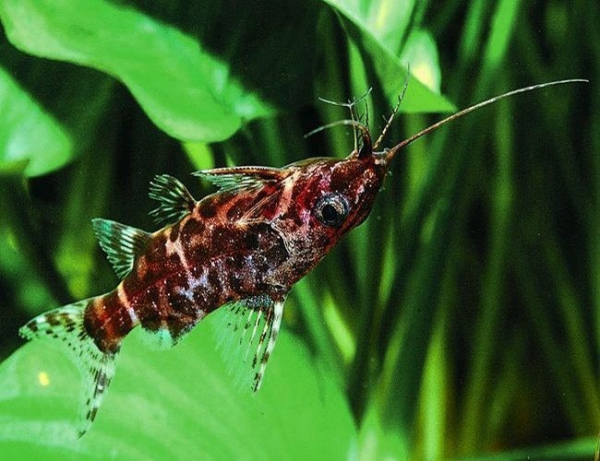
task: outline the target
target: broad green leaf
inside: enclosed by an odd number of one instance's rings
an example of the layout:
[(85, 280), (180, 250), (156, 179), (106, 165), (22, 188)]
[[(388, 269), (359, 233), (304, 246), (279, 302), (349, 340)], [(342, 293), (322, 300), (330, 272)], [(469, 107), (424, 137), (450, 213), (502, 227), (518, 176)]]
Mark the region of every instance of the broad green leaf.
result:
[(406, 45), (403, 50), (401, 60), (410, 64), (410, 69), (412, 74), (417, 77), (419, 81), (432, 91), (439, 94), (441, 90), (441, 74), (436, 44), (430, 33), (420, 29), (415, 29), (409, 36)]
[[(418, 78), (409, 81), (409, 87), (400, 109), (405, 112), (441, 112), (455, 110), (454, 106), (438, 93), (440, 71), (435, 43), (431, 37), (426, 42), (422, 39), (426, 34), (423, 30), (420, 36), (413, 36), (413, 40), (404, 45), (405, 36), (414, 2), (398, 0), (378, 0), (370, 3), (358, 0), (322, 0), (332, 6), (343, 15), (345, 24), (350, 36), (356, 42), (363, 56), (364, 64), (368, 71), (375, 72), (389, 100), (394, 101), (401, 92), (406, 80), (407, 66), (411, 66), (411, 73)], [(423, 63), (427, 63), (427, 73), (423, 73)], [(431, 76), (436, 84), (431, 85)], [(418, 38), (420, 47), (416, 48)]]
[[(12, 78), (13, 77), (0, 66), (0, 112), (2, 116), (0, 122), (0, 165), (9, 165), (20, 160), (30, 160), (25, 170), (30, 176), (50, 171), (65, 164), (73, 150), (72, 142), (68, 134), (60, 124)], [(40, 148), (44, 150), (44, 155), (39, 155)]]
[(89, 140), (107, 103), (111, 93), (112, 81), (99, 73), (65, 64), (36, 59), (17, 51), (0, 35), (0, 124), (0, 169), (14, 162), (24, 161), (28, 163), (24, 171), (25, 176), (39, 176), (53, 171), (68, 163), (89, 145)]
[(179, 345), (167, 351), (151, 351), (143, 345), (136, 331), (126, 341), (118, 361), (116, 376), (96, 420), (89, 433), (79, 440), (73, 440), (77, 415), (77, 398), (80, 382), (79, 375), (60, 350), (42, 341), (24, 346), (0, 366), (0, 451), (6, 458), (42, 456), (47, 459), (115, 457), (157, 459), (346, 459), (355, 445), (355, 431), (348, 407), (340, 391), (330, 378), (330, 372), (313, 361), (299, 339), (284, 331), (280, 337), (261, 389), (257, 395), (236, 388), (219, 351), (215, 350), (216, 340), (209, 330), (222, 312), (217, 311), (206, 319)]
[[(310, 4), (288, 2), (285, 9), (277, 3), (266, 2), (259, 6), (251, 2), (237, 4), (235, 8), (226, 8), (217, 0), (191, 6), (186, 2), (171, 2), (168, 8), (163, 5), (140, 2), (116, 2), (105, 0), (87, 0), (84, 8), (78, 0), (4, 0), (0, 5), (0, 15), (9, 38), (14, 45), (29, 53), (47, 58), (67, 61), (97, 69), (114, 76), (126, 85), (152, 120), (168, 134), (183, 140), (208, 142), (226, 139), (234, 133), (245, 120), (272, 114), (276, 106), (288, 106), (302, 102), (310, 95), (312, 66), (315, 46), (315, 11)], [(249, 17), (264, 17), (265, 22), (249, 21)], [(289, 22), (289, 17), (294, 17), (293, 28)]]
[(384, 48), (397, 55), (399, 53), (415, 7), (415, 0), (324, 0), (337, 9), (364, 32), (372, 36)]

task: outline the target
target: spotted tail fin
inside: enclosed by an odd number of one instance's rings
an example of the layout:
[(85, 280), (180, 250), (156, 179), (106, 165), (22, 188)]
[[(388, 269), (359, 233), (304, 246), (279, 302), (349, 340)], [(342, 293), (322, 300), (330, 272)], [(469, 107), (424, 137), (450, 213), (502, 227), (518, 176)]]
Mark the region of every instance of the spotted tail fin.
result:
[(80, 369), (85, 380), (85, 386), (78, 430), (79, 437), (86, 433), (93, 421), (114, 373), (116, 353), (104, 353), (100, 351), (84, 328), (84, 314), (86, 306), (92, 301), (85, 300), (67, 305), (38, 316), (31, 320), (19, 330), (20, 335), (27, 339), (56, 339), (63, 343)]

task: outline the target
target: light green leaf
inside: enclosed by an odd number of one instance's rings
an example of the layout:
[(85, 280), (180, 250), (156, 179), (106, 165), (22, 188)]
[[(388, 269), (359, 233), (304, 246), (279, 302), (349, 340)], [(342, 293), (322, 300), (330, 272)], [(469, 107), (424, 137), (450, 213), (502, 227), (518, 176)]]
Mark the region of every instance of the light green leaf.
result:
[(149, 459), (345, 459), (355, 445), (355, 431), (349, 410), (341, 392), (330, 378), (331, 373), (313, 361), (299, 339), (284, 331), (280, 337), (260, 391), (255, 395), (236, 388), (215, 345), (214, 335), (209, 331), (222, 313), (217, 311), (206, 319), (179, 345), (167, 351), (148, 350), (142, 343), (136, 330), (126, 341), (118, 360), (116, 376), (91, 431), (81, 439), (73, 441), (77, 417), (77, 397), (81, 381), (79, 375), (60, 350), (49, 345), (49, 341), (28, 344), (0, 365), (0, 452), (8, 458), (42, 456), (46, 459), (109, 457)]
[(391, 461), (402, 460), (410, 458), (410, 445), (403, 432), (385, 425), (380, 417), (381, 413), (380, 405), (374, 399), (369, 405), (361, 425), (359, 436), (359, 459), (366, 461), (375, 461), (384, 459)]
[(37, 176), (51, 172), (65, 165), (89, 146), (91, 136), (108, 102), (113, 85), (111, 79), (90, 70), (65, 64), (32, 58), (17, 51), (0, 35), (0, 124), (0, 170), (15, 162), (26, 162), (25, 176)]
[(363, 32), (373, 37), (382, 47), (394, 54), (398, 54), (411, 19), (415, 5), (415, 0), (324, 0), (338, 10), (354, 24), (360, 27)]
[(410, 69), (412, 74), (429, 89), (435, 93), (440, 93), (441, 89), (441, 72), (439, 66), (439, 58), (435, 42), (431, 34), (423, 30), (417, 29), (412, 32), (409, 36), (405, 47), (402, 52), (401, 61), (403, 62), (410, 63)]
[[(398, 0), (377, 0), (369, 3), (359, 0), (323, 0), (342, 14), (345, 19), (344, 23), (350, 35), (361, 51), (366, 69), (375, 72), (389, 100), (393, 102), (402, 91), (406, 78), (408, 65), (416, 79), (409, 80), (409, 87), (400, 109), (405, 112), (437, 112), (451, 111), (456, 108), (436, 91), (437, 87), (431, 84), (430, 76), (435, 76), (439, 87), (440, 72), (436, 47), (431, 36), (426, 45), (423, 39), (425, 32), (408, 42), (409, 49), (405, 47), (405, 36), (414, 2)], [(426, 81), (422, 82), (423, 75), (421, 67), (426, 61), (429, 70)], [(415, 39), (419, 40), (419, 48), (415, 47)], [(415, 67), (419, 72), (414, 72)]]
[[(14, 80), (10, 74), (0, 67), (0, 111), (2, 115), (0, 123), (0, 166), (7, 166), (20, 160), (29, 160), (25, 172), (30, 176), (47, 172), (62, 166), (70, 157), (73, 149), (70, 137), (61, 125), (49, 114)], [(44, 155), (38, 155), (42, 149)]]
[[(257, 7), (250, 3), (226, 9), (217, 1), (206, 2), (192, 7), (186, 2), (172, 2), (169, 8), (149, 4), (137, 6), (129, 3), (104, 0), (88, 0), (84, 6), (77, 0), (4, 0), (0, 5), (0, 17), (4, 23), (7, 35), (13, 44), (28, 53), (47, 58), (67, 61), (97, 69), (116, 77), (126, 85), (152, 120), (167, 133), (180, 139), (210, 142), (229, 138), (245, 120), (272, 114), (277, 105), (295, 104), (309, 94), (310, 80), (305, 78), (311, 70), (314, 52), (314, 9), (290, 3), (288, 12), (268, 4)], [(267, 26), (248, 20), (251, 11), (255, 16), (265, 15)], [(284, 26), (291, 15), (296, 21), (293, 28)]]
[[(20, 87), (10, 74), (0, 67), (0, 111), (2, 118), (0, 125), (0, 164), (10, 164), (17, 161), (27, 159), (31, 160), (25, 169), (29, 175), (33, 175), (52, 170), (62, 165), (67, 160), (72, 149), (71, 139), (60, 124)], [(44, 148), (44, 155), (34, 155), (40, 148)]]

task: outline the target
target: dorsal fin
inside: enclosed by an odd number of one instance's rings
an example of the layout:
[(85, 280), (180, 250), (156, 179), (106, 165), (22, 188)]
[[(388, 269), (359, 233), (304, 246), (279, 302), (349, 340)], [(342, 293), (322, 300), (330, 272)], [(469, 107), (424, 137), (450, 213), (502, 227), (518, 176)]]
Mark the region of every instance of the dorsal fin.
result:
[(126, 277), (131, 271), (136, 257), (144, 248), (150, 236), (151, 235), (141, 230), (112, 221), (104, 219), (97, 218), (92, 220), (94, 230), (100, 245), (106, 254), (118, 277), (122, 279)]
[(279, 181), (287, 177), (289, 173), (286, 169), (255, 166), (243, 167), (219, 168), (199, 171), (192, 174), (210, 181), (214, 185), (218, 187), (221, 191), (236, 192), (247, 190), (263, 186), (267, 181)]
[(160, 206), (149, 213), (154, 218), (157, 223), (163, 222), (169, 224), (178, 221), (192, 211), (196, 203), (194, 198), (183, 184), (177, 179), (169, 175), (164, 174), (155, 176), (150, 185), (149, 197), (160, 202)]

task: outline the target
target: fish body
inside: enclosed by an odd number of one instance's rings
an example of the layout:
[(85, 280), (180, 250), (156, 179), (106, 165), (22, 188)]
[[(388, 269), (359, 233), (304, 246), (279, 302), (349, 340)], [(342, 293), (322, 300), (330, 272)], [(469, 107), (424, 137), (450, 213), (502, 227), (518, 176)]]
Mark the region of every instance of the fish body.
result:
[[(241, 319), (233, 328), (253, 328), (256, 345), (252, 366), (255, 371), (251, 382), (254, 392), (259, 388), (279, 330), (284, 302), (291, 287), (315, 266), (341, 237), (366, 218), (385, 175), (386, 166), (374, 156), (360, 156), (354, 151), (348, 158), (340, 160), (320, 159), (305, 160), (282, 168), (246, 167), (213, 169), (197, 173), (223, 189), (197, 202), (177, 179), (167, 175), (157, 176), (151, 184), (150, 196), (161, 203), (151, 214), (170, 223), (152, 234), (110, 220), (94, 219), (93, 226), (100, 243), (121, 280), (114, 291), (40, 315), (29, 322), (20, 331), (25, 338), (55, 337), (65, 342), (88, 378), (91, 393), (84, 402), (80, 434), (85, 433), (93, 420), (114, 372), (114, 362), (123, 340), (133, 328), (140, 326), (161, 346), (173, 346), (204, 317), (221, 306), (229, 305)], [(252, 322), (246, 320), (251, 312), (256, 314)]]
[[(182, 183), (168, 175), (157, 176), (150, 185), (150, 196), (161, 204), (150, 214), (167, 225), (153, 234), (105, 219), (92, 220), (100, 245), (122, 281), (109, 293), (62, 307), (35, 317), (19, 331), (26, 339), (53, 338), (64, 341), (87, 380), (87, 392), (81, 415), (80, 436), (89, 429), (114, 374), (115, 360), (123, 340), (138, 325), (161, 346), (173, 346), (202, 319), (216, 309), (226, 306), (235, 318), (228, 326), (244, 332), (246, 345), (253, 349), (251, 386), (255, 392), (259, 388), (280, 327), (285, 299), (293, 285), (310, 271), (343, 236), (366, 219), (383, 182), (390, 164), (398, 151), (412, 141), (469, 112), (510, 95), (571, 81), (562, 81), (515, 90), (458, 112), (389, 149), (375, 151), (383, 135), (373, 145), (368, 129), (353, 119), (339, 122), (354, 127), (362, 142), (345, 159), (315, 158), (301, 161), (282, 168), (254, 167), (219, 168), (196, 173), (221, 189), (197, 202)], [(390, 126), (391, 117), (382, 133)]]
[[(169, 338), (173, 345), (200, 320), (220, 306), (233, 302), (259, 298), (283, 301), (293, 285), (315, 266), (345, 233), (364, 220), (383, 179), (384, 171), (355, 158), (335, 161), (328, 159), (308, 162), (279, 169), (249, 168), (212, 170), (201, 173), (204, 177), (252, 175), (252, 184), (223, 191), (195, 203), (187, 191), (183, 195), (190, 210), (180, 219), (153, 234), (149, 234), (105, 220), (94, 220), (94, 226), (102, 244), (106, 247), (105, 240), (114, 240), (115, 228), (120, 235), (127, 231), (143, 242), (135, 253), (132, 268), (114, 291), (92, 299), (85, 310), (85, 329), (102, 352), (115, 353), (124, 337), (137, 325), (161, 338)], [(342, 223), (326, 223), (319, 213), (332, 205), (327, 202), (338, 200), (347, 215)], [(156, 181), (184, 190), (182, 185), (174, 178), (162, 175)]]

